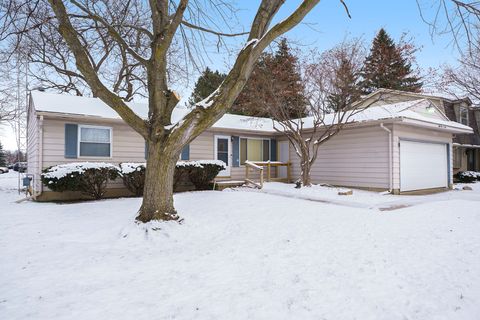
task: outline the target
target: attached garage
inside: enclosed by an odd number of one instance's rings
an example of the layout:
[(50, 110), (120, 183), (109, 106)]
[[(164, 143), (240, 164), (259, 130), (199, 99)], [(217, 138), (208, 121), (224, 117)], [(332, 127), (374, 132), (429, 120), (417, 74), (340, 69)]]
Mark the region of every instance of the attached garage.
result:
[(449, 159), (448, 144), (436, 142), (413, 141), (407, 140), (400, 140), (400, 192), (420, 190), (424, 189), (445, 188), (449, 187)]

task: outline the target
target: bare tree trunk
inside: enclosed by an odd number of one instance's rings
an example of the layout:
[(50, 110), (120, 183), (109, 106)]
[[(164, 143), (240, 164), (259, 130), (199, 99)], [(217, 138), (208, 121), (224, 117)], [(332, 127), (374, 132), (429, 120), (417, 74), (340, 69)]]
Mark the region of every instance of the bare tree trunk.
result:
[(310, 187), (311, 185), (311, 179), (310, 174), (311, 168), (311, 164), (308, 156), (306, 157), (302, 157), (301, 162), (301, 173), (302, 185), (305, 187)]
[(147, 169), (145, 173), (145, 180), (143, 201), (136, 220), (143, 222), (147, 222), (153, 220), (178, 220), (177, 212), (174, 207), (173, 198), (173, 185), (174, 173), (179, 154), (163, 144), (162, 142), (154, 142), (148, 141), (148, 148)]

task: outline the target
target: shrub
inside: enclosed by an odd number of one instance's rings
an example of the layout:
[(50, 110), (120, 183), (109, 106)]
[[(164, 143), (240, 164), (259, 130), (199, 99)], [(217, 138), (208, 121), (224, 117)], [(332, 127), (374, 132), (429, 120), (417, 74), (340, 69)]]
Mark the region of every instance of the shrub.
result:
[(145, 175), (146, 163), (121, 163), (120, 166), (121, 174), (123, 182), (127, 189), (132, 192), (136, 196), (142, 196), (144, 188), (145, 180)]
[(455, 176), (458, 182), (463, 183), (472, 183), (477, 180), (480, 181), (480, 172), (470, 171), (466, 171), (462, 172), (458, 172)]
[[(181, 161), (177, 162), (174, 174), (173, 188), (177, 191), (181, 182), (187, 180), (188, 180), (194, 184), (196, 190), (205, 190), (209, 188), (211, 182), (221, 170), (225, 169), (225, 165), (222, 161), (208, 160), (202, 160), (198, 161)], [(137, 196), (141, 196), (143, 192), (145, 180), (145, 173), (146, 167), (145, 163), (121, 163), (120, 168), (123, 182), (127, 189), (129, 190)]]
[(177, 163), (174, 173), (174, 178), (173, 187), (174, 191), (179, 189), (178, 188), (179, 186), (182, 181), (189, 180), (189, 173), (190, 167), (185, 165), (180, 164), (184, 161), (182, 161)]
[(53, 166), (44, 170), (41, 177), (43, 183), (49, 188), (54, 191), (62, 192), (67, 191), (79, 191), (88, 196), (94, 199), (102, 199), (106, 191), (107, 181), (116, 179), (120, 173), (120, 169), (116, 166), (106, 163), (93, 163), (85, 162), (83, 163), (72, 163)]
[(204, 160), (200, 161), (194, 161), (188, 162), (189, 171), (188, 169), (190, 181), (195, 185), (196, 190), (206, 190), (210, 188), (210, 185), (213, 179), (217, 176), (219, 172), (225, 169), (225, 165), (224, 162), (215, 160), (210, 161), (208, 160)]

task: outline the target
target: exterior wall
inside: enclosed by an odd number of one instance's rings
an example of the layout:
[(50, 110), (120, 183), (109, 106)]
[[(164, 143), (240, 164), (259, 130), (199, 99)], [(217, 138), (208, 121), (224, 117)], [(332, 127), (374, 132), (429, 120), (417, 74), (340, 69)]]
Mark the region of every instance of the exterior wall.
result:
[[(114, 122), (98, 121), (93, 120), (85, 121), (77, 121), (68, 119), (64, 120), (50, 119), (44, 119), (43, 126), (43, 148), (42, 159), (43, 157), (42, 169), (55, 165), (76, 162), (106, 162), (116, 164), (123, 162), (145, 162), (145, 146), (144, 139), (137, 133), (127, 125), (118, 121)], [(112, 157), (89, 157), (65, 158), (65, 123), (73, 123), (75, 124), (107, 126), (112, 128)], [(123, 188), (123, 184), (120, 178), (109, 183), (108, 189)], [(44, 185), (44, 191), (50, 191)]]
[(34, 195), (41, 190), (41, 184), (40, 175), (41, 171), (40, 158), (40, 147), (41, 131), (40, 122), (34, 110), (30, 104), (27, 117), (27, 173), (33, 176), (32, 186)]
[[(215, 159), (214, 148), (215, 139), (215, 135), (232, 136), (238, 136), (244, 138), (260, 138), (269, 139), (273, 138), (273, 135), (263, 134), (255, 134), (251, 133), (247, 134), (239, 132), (231, 131), (216, 131), (210, 130), (204, 132), (194, 140), (190, 144), (190, 160), (211, 160)], [(217, 179), (240, 180), (245, 180), (245, 165), (241, 165), (237, 167), (230, 167), (230, 177), (220, 177)], [(252, 172), (250, 176), (254, 179), (258, 177)]]
[[(377, 126), (345, 129), (321, 146), (320, 146), (317, 159), (313, 165), (311, 171), (312, 183), (326, 183), (339, 186), (343, 186), (378, 189), (389, 189), (389, 161), (388, 132)], [(299, 160), (292, 146), (290, 146), (290, 157), (292, 164), (292, 178), (297, 179), (300, 175), (301, 170)]]
[(448, 144), (449, 148), (449, 178), (451, 184), (453, 180), (453, 165), (452, 134), (444, 132), (437, 131), (399, 124), (394, 124), (393, 129), (393, 190), (397, 192), (400, 190), (400, 139), (407, 139), (428, 142), (439, 142)]
[[(46, 186), (41, 187), (40, 174), (41, 169), (60, 164), (85, 161), (94, 162), (106, 162), (116, 164), (123, 162), (145, 162), (145, 148), (144, 139), (136, 132), (123, 122), (119, 121), (111, 121), (99, 119), (80, 121), (76, 119), (51, 119), (45, 118), (43, 121), (43, 141), (42, 156), (43, 160), (41, 166), (38, 160), (38, 151), (36, 155), (34, 151), (39, 150), (39, 145), (37, 136), (38, 130), (33, 130), (35, 126), (38, 127), (38, 121), (35, 117), (30, 123), (33, 132), (29, 132), (29, 146), (32, 150), (28, 155), (37, 160), (38, 172), (38, 190), (43, 189), (42, 200), (52, 200), (60, 198), (65, 200), (78, 198), (78, 195), (65, 193), (61, 194), (50, 191)], [(65, 158), (65, 123), (84, 125), (95, 125), (112, 127), (112, 157), (89, 157)], [(262, 134), (242, 134), (241, 132), (223, 131), (206, 131), (190, 143), (190, 160), (211, 160), (215, 159), (214, 148), (214, 136), (219, 135), (262, 138), (269, 139), (274, 136)], [(124, 188), (121, 178), (109, 183), (108, 187), (110, 195), (128, 195)], [(236, 180), (243, 180), (245, 177), (245, 166), (242, 165), (238, 167), (231, 167), (231, 175), (221, 179)]]

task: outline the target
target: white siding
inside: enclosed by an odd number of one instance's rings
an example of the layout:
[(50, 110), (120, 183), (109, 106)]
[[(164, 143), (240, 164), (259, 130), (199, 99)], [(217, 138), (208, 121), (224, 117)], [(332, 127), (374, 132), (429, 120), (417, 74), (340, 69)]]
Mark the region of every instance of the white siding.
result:
[(400, 139), (407, 139), (419, 141), (432, 142), (439, 142), (449, 144), (449, 163), (450, 173), (449, 171), (450, 183), (452, 180), (452, 169), (453, 165), (452, 158), (452, 134), (450, 133), (441, 132), (427, 129), (418, 128), (399, 124), (395, 124), (393, 127), (393, 189), (399, 190), (400, 186), (400, 154), (399, 145)]
[(40, 149), (41, 129), (39, 124), (39, 120), (32, 105), (30, 105), (28, 110), (27, 119), (27, 173), (33, 176), (33, 181), (32, 186), (34, 195), (41, 191), (41, 187), (40, 172), (41, 174), (40, 158), (39, 147)]
[[(326, 183), (334, 185), (355, 187), (388, 189), (389, 185), (388, 133), (378, 126), (373, 127), (368, 127), (343, 130), (331, 139), (322, 145), (319, 149), (317, 158), (311, 169), (311, 177), (313, 183)], [(301, 170), (299, 158), (296, 154), (292, 145), (290, 148), (290, 158), (292, 162), (292, 178), (297, 179), (300, 175)]]

